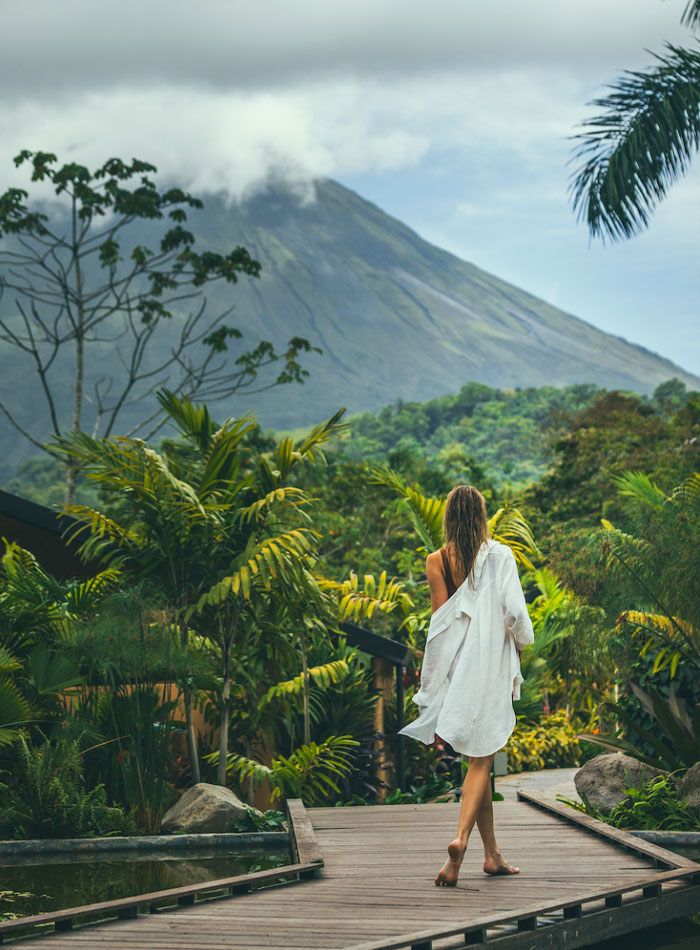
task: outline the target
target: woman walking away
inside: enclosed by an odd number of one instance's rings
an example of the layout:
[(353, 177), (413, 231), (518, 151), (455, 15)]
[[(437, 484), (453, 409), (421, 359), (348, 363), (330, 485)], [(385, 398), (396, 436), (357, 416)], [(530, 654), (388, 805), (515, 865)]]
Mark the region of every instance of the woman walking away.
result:
[(520, 872), (503, 859), (494, 834), (490, 776), (494, 753), (503, 747), (513, 730), (516, 721), (511, 700), (520, 697), (520, 653), (535, 638), (511, 549), (488, 538), (485, 498), (474, 487), (461, 485), (449, 492), (443, 522), (445, 547), (427, 557), (426, 570), (430, 589), (432, 613), (421, 674), (421, 685), (413, 700), (419, 707), (419, 717), (400, 732), (430, 745), (437, 735), (470, 760), (463, 786), (457, 837), (448, 845), (448, 859), (434, 880), (437, 886), (455, 886), (472, 828), (476, 822), (485, 850), (484, 871), (488, 874), (514, 874)]

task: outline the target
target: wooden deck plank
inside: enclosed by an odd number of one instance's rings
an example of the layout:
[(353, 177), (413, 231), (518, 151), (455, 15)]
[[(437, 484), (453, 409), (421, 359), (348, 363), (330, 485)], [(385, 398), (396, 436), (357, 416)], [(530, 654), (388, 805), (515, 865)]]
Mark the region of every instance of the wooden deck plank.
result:
[[(512, 801), (495, 804), (497, 834), (505, 855), (523, 868), (519, 876), (493, 878), (482, 874), (479, 837), (476, 833), (456, 889), (434, 888), (433, 877), (443, 861), (444, 844), (453, 838), (459, 811), (458, 804), (311, 809), (306, 820), (301, 808), (293, 820), (302, 829), (296, 838), (300, 856), (316, 856), (326, 863), (315, 879), (149, 915), (31, 939), (31, 950), (62, 950), (67, 946), (120, 946), (127, 950), (182, 950), (224, 947), (228, 950), (274, 950), (279, 947), (318, 950), (404, 947), (407, 933), (417, 940), (430, 933), (434, 950), (454, 946), (455, 936), (468, 927), (493, 926), (497, 946), (521, 947), (523, 933), (512, 934), (497, 921), (524, 919), (531, 914), (559, 914), (552, 926), (563, 928), (562, 907), (588, 901), (587, 930), (606, 928), (605, 920), (629, 918), (628, 906), (668, 909), (692, 901), (699, 886), (665, 884), (662, 896), (642, 899), (641, 886), (650, 881), (667, 882), (677, 872), (655, 866), (662, 858), (691, 877), (700, 867), (677, 857), (637, 848), (637, 843), (600, 835), (595, 826), (572, 822), (534, 802)], [(601, 893), (637, 888), (618, 908), (606, 908)], [(576, 946), (576, 920), (568, 923), (567, 946)], [(539, 931), (528, 935), (538, 947)]]

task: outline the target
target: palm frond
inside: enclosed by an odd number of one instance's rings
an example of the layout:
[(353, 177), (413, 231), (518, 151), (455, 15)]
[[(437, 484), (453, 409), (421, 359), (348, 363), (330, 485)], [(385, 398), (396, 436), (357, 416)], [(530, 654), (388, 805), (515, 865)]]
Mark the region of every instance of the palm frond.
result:
[(255, 786), (267, 781), (272, 789), (271, 800), (275, 800), (281, 797), (300, 797), (307, 806), (325, 803), (332, 792), (338, 792), (335, 779), (344, 777), (352, 766), (353, 755), (351, 751), (360, 744), (349, 736), (331, 736), (321, 743), (312, 742), (299, 748), (289, 757), (281, 755), (268, 766), (243, 756), (230, 754), (227, 759), (227, 771), (235, 773), (241, 782), (249, 778)]
[(339, 620), (353, 620), (358, 622), (362, 619), (371, 619), (376, 612), (389, 613), (400, 607), (405, 613), (413, 606), (413, 602), (404, 589), (403, 583), (394, 579), (388, 580), (386, 572), (381, 573), (378, 580), (371, 574), (364, 575), (362, 586), (357, 575), (351, 571), (350, 579), (340, 582), (323, 577), (316, 578), (319, 588), (333, 593), (338, 601)]
[(539, 556), (539, 552), (527, 520), (517, 508), (506, 505), (496, 512), (488, 521), (489, 533), (493, 539), (510, 547), (517, 561), (529, 570), (534, 570), (531, 558)]
[[(700, 51), (667, 45), (665, 55), (655, 55), (658, 64), (645, 71), (625, 71), (611, 87), (612, 93), (591, 103), (605, 111), (586, 123), (586, 130), (574, 137), (579, 141), (574, 157), (584, 161), (572, 178), (571, 191), (574, 207), (580, 220), (585, 220), (592, 235), (615, 240), (630, 237), (645, 230), (655, 206), (666, 194), (669, 188), (686, 169), (700, 142)], [(697, 0), (686, 8), (686, 15), (696, 24), (698, 15)]]
[(4, 646), (0, 645), (0, 674), (14, 671), (21, 668), (21, 665), (12, 653)]
[(19, 737), (18, 729), (32, 719), (32, 711), (29, 704), (16, 685), (6, 677), (0, 677), (0, 747), (11, 744)]
[(261, 459), (259, 463), (259, 476), (266, 490), (280, 485), (287, 477), (294, 466), (305, 458), (312, 462), (317, 461), (326, 461), (320, 446), (347, 428), (346, 424), (339, 422), (346, 410), (342, 408), (327, 420), (313, 427), (307, 435), (296, 442), (289, 438), (281, 439), (271, 460)]
[(299, 560), (313, 550), (315, 533), (306, 528), (299, 528), (264, 540), (244, 555), (245, 561), (239, 568), (220, 580), (201, 596), (196, 606), (188, 611), (187, 618), (196, 612), (200, 612), (208, 605), (218, 605), (231, 596), (236, 596), (240, 593), (246, 601), (251, 597), (251, 589), (261, 584), (266, 589), (271, 590), (273, 579), (291, 580), (298, 577), (302, 565)]
[(100, 601), (115, 587), (120, 577), (120, 571), (116, 568), (108, 568), (85, 581), (71, 585), (67, 592), (66, 601), (66, 607), (69, 613), (74, 616), (86, 616), (95, 610)]
[(700, 27), (700, 0), (688, 0), (681, 19), (681, 23), (692, 29)]
[(206, 513), (200, 500), (194, 488), (187, 482), (176, 477), (170, 468), (165, 458), (144, 444), (142, 448), (145, 463), (152, 482), (156, 484), (160, 481), (165, 482), (177, 498), (181, 499), (184, 504), (195, 509), (206, 520)]
[(298, 506), (309, 503), (305, 493), (302, 489), (291, 486), (274, 488), (260, 499), (241, 509), (240, 516), (242, 521), (247, 522), (258, 518), (265, 509), (269, 509), (276, 504), (287, 504), (293, 506)]
[(348, 424), (340, 421), (345, 412), (345, 408), (340, 408), (333, 416), (321, 423), (313, 427), (309, 433), (296, 444), (295, 449), (301, 456), (308, 456), (313, 461), (320, 444), (337, 435), (348, 428)]
[(208, 450), (215, 426), (205, 404), (195, 404), (185, 397), (179, 396), (169, 390), (162, 388), (156, 394), (157, 400), (163, 410), (167, 415), (177, 426), (181, 433), (192, 441), (204, 452)]
[(628, 471), (618, 476), (614, 476), (612, 480), (617, 488), (618, 494), (632, 498), (640, 503), (659, 510), (668, 502), (669, 498), (645, 473), (634, 471)]
[(684, 481), (681, 485), (674, 489), (671, 495), (672, 501), (678, 504), (682, 507), (696, 508), (700, 509), (700, 473), (695, 473)]
[(442, 524), (444, 513), (445, 503), (444, 499), (426, 496), (410, 486), (400, 474), (393, 470), (388, 465), (371, 467), (372, 483), (383, 485), (392, 489), (403, 498), (403, 506), (423, 544), (428, 551), (436, 550), (442, 543)]
[[(319, 689), (326, 689), (330, 686), (341, 682), (350, 674), (350, 668), (346, 659), (332, 660), (327, 663), (309, 668), (308, 673), (309, 677)], [(288, 698), (297, 699), (303, 697), (304, 687), (304, 677), (302, 672), (294, 678), (274, 684), (268, 690), (259, 701), (259, 709), (268, 704), (273, 698)]]

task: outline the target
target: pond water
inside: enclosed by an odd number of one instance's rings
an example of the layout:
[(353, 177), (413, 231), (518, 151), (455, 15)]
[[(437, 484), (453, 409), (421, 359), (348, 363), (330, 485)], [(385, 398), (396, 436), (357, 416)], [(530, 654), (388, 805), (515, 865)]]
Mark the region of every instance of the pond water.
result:
[(590, 950), (700, 950), (700, 917), (696, 916), (658, 925), (625, 936), (603, 941), (590, 946)]
[(113, 852), (110, 856), (95, 860), (93, 855), (53, 855), (50, 863), (36, 856), (13, 859), (13, 864), (0, 867), (0, 920), (10, 917), (26, 916), (203, 882), (291, 864), (290, 854), (285, 850), (266, 850), (264, 854), (241, 850), (198, 850), (190, 848), (181, 852)]

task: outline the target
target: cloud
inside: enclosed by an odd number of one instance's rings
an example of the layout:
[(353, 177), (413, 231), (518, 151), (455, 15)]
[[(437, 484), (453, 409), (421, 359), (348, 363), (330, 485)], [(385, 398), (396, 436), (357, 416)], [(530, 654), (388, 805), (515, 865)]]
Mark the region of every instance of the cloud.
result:
[(321, 76), (414, 76), (435, 71), (476, 69), (494, 73), (505, 63), (515, 68), (548, 65), (578, 69), (590, 76), (639, 62), (642, 49), (684, 35), (679, 23), (682, 6), (657, 0), (536, 0), (524, 4), (521, 0), (434, 0), (429, 4), (415, 0), (296, 0), (198, 0), (126, 0), (113, 4), (95, 4), (93, 0), (36, 0), (12, 6), (12, 29), (5, 29), (2, 43), (3, 89), (51, 96), (57, 85), (79, 90), (100, 89), (127, 82), (142, 84), (172, 82), (241, 90), (296, 83)]
[(565, 139), (581, 100), (582, 88), (563, 74), (553, 85), (551, 74), (510, 70), (494, 77), (436, 74), (423, 79), (408, 78), (396, 83), (348, 78), (306, 83), (276, 91), (237, 92), (164, 84), (144, 88), (129, 86), (63, 97), (55, 108), (33, 100), (6, 107), (0, 112), (0, 176), (2, 186), (23, 180), (24, 173), (14, 174), (10, 159), (22, 148), (53, 150), (63, 159), (97, 165), (111, 155), (151, 160), (165, 177), (203, 192), (224, 191), (238, 198), (273, 174), (293, 181), (371, 171), (382, 172), (415, 166), (432, 150), (465, 154), (488, 165), (512, 155), (523, 168), (540, 166), (544, 156)]
[(352, 4), (322, 0), (202, 0), (196, 5), (175, 0), (126, 0), (113, 6), (80, 0), (36, 0), (13, 8), (13, 23), (0, 40), (0, 188), (25, 180), (24, 170), (15, 173), (10, 158), (21, 148), (53, 150), (62, 158), (96, 165), (111, 155), (152, 160), (163, 176), (200, 192), (224, 191), (236, 199), (259, 186), (271, 175), (301, 183), (323, 176), (340, 177), (428, 166), (442, 155), (453, 170), (461, 165), (477, 178), (498, 174), (513, 187), (506, 203), (523, 201), (514, 194), (525, 180), (534, 188), (564, 197), (569, 136), (584, 113), (584, 102), (621, 66), (633, 67), (649, 60), (643, 46), (660, 47), (661, 37), (678, 39), (681, 8), (658, 0), (536, 0), (524, 5), (520, 0), (438, 0), (430, 5), (412, 0), (356, 0)]

